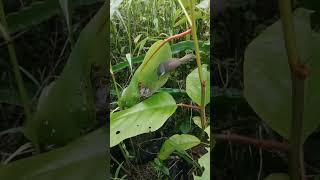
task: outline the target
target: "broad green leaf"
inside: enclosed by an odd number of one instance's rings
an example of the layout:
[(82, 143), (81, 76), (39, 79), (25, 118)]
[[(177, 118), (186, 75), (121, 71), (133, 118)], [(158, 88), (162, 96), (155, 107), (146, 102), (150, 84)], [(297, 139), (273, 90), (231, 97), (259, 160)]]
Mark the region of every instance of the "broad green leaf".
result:
[(163, 93), (158, 93), (152, 96), (148, 99), (128, 109), (110, 114), (110, 133), (111, 137), (110, 148), (116, 145), (122, 141), (128, 138), (136, 136), (141, 134), (155, 131), (161, 127), (165, 122), (175, 111), (177, 107), (174, 99), (168, 93), (162, 92)]
[(205, 154), (200, 158), (199, 157), (198, 163), (199, 161), (200, 166), (204, 168), (204, 170), (201, 176), (194, 176), (194, 180), (209, 180), (210, 178), (210, 153), (209, 148), (205, 148), (209, 151)]
[(84, 130), (93, 126), (95, 119), (95, 114), (94, 99), (92, 92), (90, 81), (90, 71), (92, 63), (101, 62), (106, 62), (107, 57), (105, 53), (105, 40), (107, 21), (107, 16), (105, 16), (107, 6), (104, 4), (97, 14), (92, 19), (82, 31), (79, 38), (76, 43), (66, 64), (60, 77), (54, 82), (47, 89), (43, 90), (40, 96), (38, 106), (33, 119), (30, 121), (26, 122), (24, 131), (26, 136), (36, 145), (47, 144), (65, 144), (81, 135)]
[(55, 149), (49, 152), (33, 156), (27, 158), (12, 162), (6, 165), (0, 165), (0, 179), (7, 180), (45, 180), (53, 180), (57, 179), (62, 180), (85, 180), (89, 179), (96, 180), (106, 179), (106, 167), (107, 169), (105, 158), (106, 156), (107, 128), (101, 128), (85, 136), (78, 139), (62, 148)]
[[(30, 26), (39, 24), (55, 15), (59, 14), (61, 11), (60, 12), (59, 1), (57, 0), (46, 0), (42, 1), (37, 1), (28, 6), (24, 8), (23, 8), (17, 12), (11, 13), (7, 15), (8, 28), (10, 33), (14, 33), (30, 27)], [(72, 0), (72, 4), (76, 7), (77, 6), (83, 5), (87, 5), (99, 2), (104, 2), (101, 0)]]
[(172, 136), (167, 140), (166, 140), (162, 146), (158, 155), (158, 157), (160, 160), (164, 160), (168, 158), (170, 155), (172, 153), (177, 150), (177, 151), (190, 149), (191, 148), (200, 144), (200, 140), (196, 137), (192, 135), (186, 134), (180, 134), (182, 135), (177, 134)]
[[(179, 54), (177, 53), (183, 52), (186, 50), (194, 50), (193, 41), (182, 41), (172, 45), (171, 46), (172, 55)], [(126, 60), (115, 65), (113, 65), (113, 71), (115, 72), (119, 72), (120, 70), (124, 69), (129, 66), (129, 64)], [(200, 50), (201, 51), (207, 52), (209, 50), (210, 46), (211, 45), (208, 45), (204, 42), (199, 42)], [(139, 56), (139, 55), (136, 57), (132, 57), (132, 64), (135, 64), (140, 63), (143, 61), (144, 57), (144, 55)], [(145, 39), (147, 39), (146, 37)], [(144, 45), (143, 46), (144, 48)], [(140, 52), (140, 49), (139, 50)]]
[[(188, 95), (193, 101), (199, 105), (201, 104), (201, 85), (199, 76), (198, 72), (198, 68), (197, 68), (194, 70), (187, 76), (186, 81), (186, 91)], [(210, 73), (207, 69), (207, 65), (203, 63), (202, 67), (203, 77), (206, 82), (205, 95), (205, 105), (207, 105), (210, 101)]]
[(289, 176), (287, 174), (283, 173), (273, 173), (269, 175), (265, 178), (263, 179), (266, 180), (290, 180)]
[[(145, 89), (151, 94), (157, 91), (160, 87), (164, 85), (168, 79), (169, 75), (159, 79), (158, 78), (156, 71), (159, 64), (170, 59), (172, 56), (171, 50), (169, 44), (167, 43), (160, 48), (162, 41), (158, 41), (152, 45), (144, 58), (144, 60), (137, 70), (135, 72), (130, 82), (128, 87), (124, 90), (121, 97), (118, 102), (120, 107), (131, 107), (136, 104), (140, 101), (141, 93), (141, 89)], [(158, 49), (159, 49), (156, 53), (153, 53)]]
[[(290, 138), (291, 116), (291, 88), (291, 78), (282, 32), (282, 28), (280, 20), (269, 27), (252, 42), (248, 46), (245, 53), (244, 72), (244, 94), (249, 104), (255, 111), (267, 124), (285, 138)], [(320, 111), (318, 109), (320, 102), (320, 82), (319, 84), (320, 75), (319, 71), (320, 67), (320, 53), (319, 49), (320, 39), (320, 35), (312, 31), (310, 25), (310, 11), (303, 9), (297, 9), (294, 13), (294, 21), (298, 47), (301, 61), (306, 62), (311, 73), (305, 82), (305, 90), (304, 127), (304, 140), (315, 130), (319, 124)]]
[(160, 48), (154, 55), (154, 52), (159, 48), (160, 44), (164, 41), (158, 41), (153, 45), (151, 46), (147, 53), (145, 57), (145, 59), (141, 65), (138, 69), (138, 75), (137, 73), (139, 83), (140, 83), (144, 86), (150, 89), (151, 92), (154, 92), (164, 85), (168, 79), (168, 75), (167, 77), (158, 79), (158, 77), (156, 71), (160, 63), (170, 60), (172, 58), (172, 54), (171, 49), (169, 44), (167, 43)]

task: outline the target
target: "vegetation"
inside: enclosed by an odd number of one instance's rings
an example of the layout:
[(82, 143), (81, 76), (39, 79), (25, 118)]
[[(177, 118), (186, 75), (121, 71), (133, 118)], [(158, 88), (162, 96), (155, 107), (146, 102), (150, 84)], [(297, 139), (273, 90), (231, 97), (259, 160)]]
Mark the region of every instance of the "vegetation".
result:
[[(216, 59), (217, 68), (213, 71), (219, 78), (216, 85), (224, 88), (219, 88), (219, 100), (217, 106), (217, 122), (214, 126), (214, 136), (218, 142), (214, 148), (213, 169), (217, 170), (216, 179), (290, 179), (315, 179), (319, 173), (318, 168), (314, 144), (317, 142), (319, 121), (318, 119), (319, 113), (315, 108), (320, 103), (317, 99), (319, 95), (319, 83), (315, 80), (320, 78), (314, 73), (318, 67), (319, 51), (317, 47), (319, 40), (318, 22), (319, 3), (314, 1), (297, 1), (291, 6), (291, 1), (282, 1), (239, 1), (239, 6), (229, 6), (223, 14), (217, 17), (216, 35), (222, 39), (229, 37), (230, 46), (226, 45), (224, 41), (217, 42)], [(232, 27), (231, 34), (236, 33), (235, 37), (221, 34), (223, 27)], [(224, 16), (231, 13), (231, 17), (238, 16), (237, 21), (243, 21), (242, 26), (237, 22), (225, 20)], [(224, 47), (231, 47), (237, 52), (225, 51)], [(258, 7), (268, 8), (268, 12), (260, 11)], [(220, 141), (227, 141), (231, 142), (228, 146)], [(224, 25), (219, 25), (223, 18)], [(250, 146), (243, 146), (238, 144), (246, 144)], [(311, 13), (310, 9), (316, 10)], [(227, 135), (221, 132), (228, 132)], [(243, 64), (243, 69), (239, 65)], [(250, 148), (254, 146), (259, 148)]]
[(1, 41), (0, 58), (0, 143), (1, 158), (0, 173), (0, 179), (84, 179), (88, 177), (96, 179), (104, 179), (106, 170), (105, 157), (106, 128), (101, 127), (105, 124), (106, 102), (106, 86), (107, 62), (106, 47), (108, 19), (106, 15), (107, 5), (102, 1), (94, 0), (82, 1), (78, 0), (70, 1), (61, 0), (57, 1), (46, 0), (40, 1), (12, 1), (0, 0), (0, 37)]
[[(111, 171), (114, 179), (128, 177), (136, 179), (208, 179), (210, 175), (209, 162), (210, 158), (209, 154), (210, 142), (207, 135), (210, 135), (209, 116), (210, 111), (208, 105), (210, 101), (210, 74), (208, 69), (209, 57), (209, 30), (210, 26), (209, 11), (209, 1), (144, 1), (140, 0), (134, 1), (112, 1), (111, 8), (111, 54), (111, 71), (113, 87), (111, 91), (110, 139), (111, 153)], [(182, 65), (170, 73), (166, 73), (162, 76), (157, 75), (159, 64), (168, 62), (173, 56), (179, 58), (186, 54), (194, 54), (196, 60), (192, 62)], [(178, 155), (173, 157), (172, 153)]]

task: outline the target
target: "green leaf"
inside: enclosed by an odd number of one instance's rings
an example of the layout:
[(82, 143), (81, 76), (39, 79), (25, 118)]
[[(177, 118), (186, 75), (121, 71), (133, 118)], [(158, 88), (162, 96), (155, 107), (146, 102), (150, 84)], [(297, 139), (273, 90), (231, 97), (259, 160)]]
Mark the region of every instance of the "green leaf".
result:
[(206, 132), (210, 140), (210, 135), (211, 131), (210, 130), (210, 126), (207, 126), (204, 131)]
[[(179, 54), (177, 53), (183, 52), (186, 50), (194, 50), (193, 41), (182, 41), (172, 45), (171, 46), (172, 55)], [(124, 69), (129, 66), (129, 64), (126, 60), (115, 65), (113, 65), (113, 70), (114, 72), (118, 72), (123, 69)], [(199, 42), (200, 50), (200, 51), (207, 52), (210, 50), (210, 45), (209, 45), (204, 42)], [(139, 55), (136, 57), (132, 57), (132, 64), (135, 64), (140, 63), (143, 61), (144, 57), (144, 55), (139, 56)], [(149, 38), (145, 38), (143, 41), (148, 39)], [(143, 45), (142, 47), (144, 47), (144, 43)], [(142, 44), (139, 46), (141, 47)], [(140, 52), (140, 47), (139, 50)]]
[(106, 179), (106, 168), (107, 168), (105, 159), (106, 155), (107, 129), (105, 128), (101, 128), (85, 136), (80, 138), (64, 147), (53, 150), (49, 152), (33, 156), (10, 163), (6, 165), (0, 165), (0, 179), (21, 180), (29, 179), (36, 180), (53, 180), (57, 179), (62, 180), (84, 180), (89, 179), (95, 180)]
[(200, 116), (196, 116), (192, 118), (194, 123), (200, 128), (202, 128), (201, 125), (201, 120)]
[[(201, 104), (201, 85), (198, 72), (198, 70), (197, 68), (191, 72), (187, 77), (186, 82), (186, 91), (188, 95), (193, 101), (199, 105)], [(210, 101), (210, 73), (211, 72), (207, 71), (207, 65), (205, 64), (202, 65), (203, 77), (205, 78), (204, 80), (206, 81), (205, 96), (205, 105), (207, 105)]]
[(266, 180), (290, 180), (289, 176), (287, 174), (283, 173), (273, 173), (269, 175), (265, 178), (263, 179)]
[(166, 140), (162, 146), (158, 155), (158, 157), (160, 160), (164, 160), (168, 158), (172, 152), (177, 151), (186, 150), (198, 145), (199, 143), (200, 145), (200, 140), (196, 137), (192, 135), (187, 134), (183, 134), (179, 135), (177, 134), (172, 136), (167, 140)]
[(24, 132), (27, 137), (36, 145), (47, 144), (65, 144), (81, 135), (84, 130), (94, 126), (95, 116), (94, 98), (93, 96), (90, 81), (90, 73), (91, 65), (96, 62), (106, 62), (107, 57), (105, 53), (105, 41), (107, 22), (107, 16), (105, 16), (107, 6), (104, 4), (97, 14), (92, 19), (82, 31), (79, 38), (74, 47), (60, 77), (47, 88), (43, 90), (40, 96), (36, 113), (31, 121), (26, 122)]
[[(292, 104), (291, 95), (291, 78), (282, 32), (282, 28), (280, 20), (269, 27), (252, 42), (248, 46), (245, 53), (244, 72), (244, 94), (249, 104), (255, 111), (267, 124), (285, 138), (290, 138), (291, 116), (291, 108)], [(316, 129), (320, 122), (319, 118), (320, 114), (318, 107), (320, 103), (320, 82), (319, 84), (320, 75), (319, 71), (320, 67), (320, 53), (319, 49), (320, 39), (320, 35), (312, 31), (310, 27), (310, 11), (303, 9), (297, 9), (294, 13), (294, 20), (297, 43), (301, 61), (306, 62), (310, 72), (309, 76), (305, 82), (305, 87), (304, 130), (304, 140)]]
[(205, 154), (198, 160), (201, 167), (204, 167), (204, 170), (201, 176), (202, 177), (198, 176), (194, 176), (194, 180), (206, 180), (210, 179), (210, 153), (208, 148), (207, 151), (208, 149), (208, 153)]
[[(124, 90), (121, 97), (118, 102), (120, 107), (131, 107), (136, 104), (140, 101), (141, 93), (141, 88), (147, 89), (150, 95), (158, 90), (162, 86), (165, 84), (168, 79), (169, 75), (159, 79), (158, 78), (156, 71), (159, 64), (170, 59), (172, 56), (171, 50), (168, 42), (159, 49), (159, 47), (163, 41), (158, 41), (152, 45), (144, 58), (144, 60), (137, 70), (135, 72), (130, 82), (128, 87)], [(158, 48), (159, 50), (154, 54), (154, 53)]]
[(155, 131), (161, 127), (165, 122), (175, 111), (177, 107), (174, 99), (168, 93), (162, 92), (163, 93), (158, 93), (152, 96), (148, 99), (128, 109), (118, 112), (112, 113), (110, 116), (110, 134), (111, 138), (110, 147), (112, 147), (116, 145), (122, 141), (128, 138), (136, 136), (141, 134)]
[[(59, 1), (57, 0), (46, 0), (42, 1), (37, 1), (28, 6), (24, 8), (23, 8), (17, 12), (11, 13), (7, 15), (8, 28), (10, 33), (14, 33), (30, 27), (30, 26), (39, 24), (55, 15), (59, 14), (61, 11), (60, 12)], [(103, 0), (73, 0), (72, 3), (74, 7), (82, 5), (86, 5), (96, 3), (100, 1), (100, 2)]]

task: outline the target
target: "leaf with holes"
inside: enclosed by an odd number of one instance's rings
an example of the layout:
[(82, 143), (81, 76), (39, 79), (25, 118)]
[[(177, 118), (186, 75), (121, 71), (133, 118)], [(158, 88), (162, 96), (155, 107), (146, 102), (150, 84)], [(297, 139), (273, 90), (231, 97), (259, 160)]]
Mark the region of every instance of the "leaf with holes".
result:
[[(290, 137), (292, 99), (291, 98), (291, 78), (282, 32), (282, 28), (280, 20), (268, 28), (249, 44), (245, 52), (244, 71), (244, 95), (248, 102), (255, 111), (267, 124), (281, 135), (286, 138)], [(320, 50), (319, 52), (320, 37), (319, 33), (313, 32), (310, 26), (310, 11), (303, 9), (297, 9), (294, 13), (294, 21), (298, 47), (301, 61), (305, 62), (310, 71), (309, 75), (305, 82), (305, 88), (304, 129), (304, 140), (317, 128), (320, 122), (320, 112), (318, 109), (320, 102), (320, 85), (319, 81), (320, 77)]]
[(155, 131), (161, 127), (165, 122), (175, 111), (177, 107), (175, 101), (170, 94), (163, 92), (155, 94), (146, 100), (128, 109), (110, 114), (110, 148), (116, 145), (122, 141), (128, 138), (136, 136), (141, 134)]

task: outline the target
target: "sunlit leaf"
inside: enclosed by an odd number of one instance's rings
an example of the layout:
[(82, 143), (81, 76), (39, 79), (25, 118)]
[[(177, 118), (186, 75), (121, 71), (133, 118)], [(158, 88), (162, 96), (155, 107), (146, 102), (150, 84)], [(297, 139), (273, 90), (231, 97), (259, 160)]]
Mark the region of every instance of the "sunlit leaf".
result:
[(128, 109), (110, 114), (110, 147), (114, 146), (126, 139), (132, 137), (145, 133), (152, 132), (160, 128), (165, 122), (175, 111), (177, 107), (174, 99), (168, 93), (162, 92), (163, 93), (158, 93), (152, 96), (148, 99)]
[(194, 176), (194, 180), (205, 180), (210, 179), (210, 155), (209, 148), (206, 148), (208, 152), (205, 154), (200, 158), (199, 157), (198, 163), (199, 161), (200, 166), (204, 168), (204, 170), (201, 176)]
[(170, 155), (172, 153), (177, 150), (179, 151), (182, 150), (186, 150), (191, 148), (199, 144), (200, 144), (200, 140), (196, 137), (192, 135), (187, 134), (183, 134), (179, 135), (177, 134), (172, 136), (167, 140), (166, 140), (162, 146), (158, 155), (158, 157), (160, 160), (164, 160), (168, 158)]
[[(130, 82), (128, 87), (124, 91), (120, 99), (118, 102), (121, 107), (130, 107), (136, 104), (140, 101), (141, 93), (141, 89), (144, 88), (151, 94), (157, 91), (160, 87), (164, 85), (168, 79), (169, 75), (159, 79), (158, 78), (156, 71), (159, 64), (170, 59), (172, 56), (171, 50), (168, 42), (159, 49), (162, 41), (158, 41), (152, 45), (148, 51), (142, 63), (139, 67), (135, 72)], [(158, 50), (155, 54), (154, 52), (158, 49)]]
[[(188, 95), (193, 101), (199, 105), (201, 104), (201, 85), (199, 76), (198, 69), (194, 69), (187, 77), (186, 82), (186, 91)], [(203, 63), (202, 67), (203, 77), (206, 82), (205, 95), (205, 103), (203, 104), (207, 105), (210, 101), (210, 73), (207, 69), (207, 65)]]

